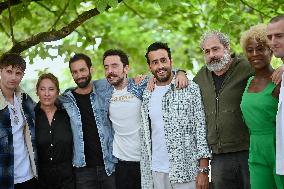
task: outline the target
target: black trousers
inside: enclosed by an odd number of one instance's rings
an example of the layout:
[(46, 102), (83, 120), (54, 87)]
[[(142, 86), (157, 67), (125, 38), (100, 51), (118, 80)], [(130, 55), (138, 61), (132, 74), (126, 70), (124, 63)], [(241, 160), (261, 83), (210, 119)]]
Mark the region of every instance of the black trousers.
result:
[(139, 162), (123, 161), (118, 161), (118, 163), (116, 167), (115, 176), (116, 185), (116, 189), (141, 189), (141, 179), (140, 168), (140, 164)]
[(40, 165), (38, 171), (39, 169), (38, 189), (75, 189), (75, 176), (73, 167), (71, 162), (64, 162), (66, 163), (62, 163), (55, 165)]
[(211, 174), (213, 189), (249, 189), (250, 187), (248, 161), (248, 151), (239, 151), (241, 152), (236, 152), (220, 154), (213, 154), (213, 158), (211, 162)]
[(33, 178), (29, 180), (22, 183), (19, 183), (14, 185), (14, 189), (37, 189), (37, 179)]
[(115, 189), (115, 179), (114, 174), (113, 174), (109, 176), (106, 174), (105, 167), (103, 166), (97, 166), (95, 167), (89, 167), (75, 168), (76, 180), (76, 189)]

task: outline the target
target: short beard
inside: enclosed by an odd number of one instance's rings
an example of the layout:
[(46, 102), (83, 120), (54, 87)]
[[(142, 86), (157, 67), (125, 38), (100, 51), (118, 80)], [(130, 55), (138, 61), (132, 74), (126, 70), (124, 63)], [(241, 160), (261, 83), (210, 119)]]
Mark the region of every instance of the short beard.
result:
[(85, 78), (87, 79), (83, 82), (79, 83), (75, 81), (75, 83), (76, 83), (78, 87), (82, 89), (87, 87), (91, 80), (91, 74), (90, 74)]
[(123, 85), (124, 81), (124, 77), (120, 78), (116, 81), (114, 82), (109, 82), (110, 84), (116, 87), (121, 86)]
[(154, 77), (160, 82), (166, 82), (170, 80), (171, 76), (171, 71), (165, 68), (163, 70), (167, 72), (167, 75), (163, 77), (159, 77), (157, 73), (155, 73), (159, 71), (158, 69), (157, 71), (153, 73)]
[(211, 59), (209, 63), (206, 64), (206, 65), (208, 69), (209, 70), (214, 72), (218, 72), (225, 68), (230, 61), (230, 55), (228, 51), (226, 50), (224, 50), (224, 53), (223, 57), (219, 58)]

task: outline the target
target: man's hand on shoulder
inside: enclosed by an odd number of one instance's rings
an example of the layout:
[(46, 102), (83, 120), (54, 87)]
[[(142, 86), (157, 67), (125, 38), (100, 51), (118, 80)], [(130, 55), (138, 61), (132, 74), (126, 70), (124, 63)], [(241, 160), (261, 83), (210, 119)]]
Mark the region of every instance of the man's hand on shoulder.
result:
[(284, 71), (284, 65), (282, 65), (276, 69), (271, 76), (272, 82), (277, 85), (281, 83), (282, 79), (282, 75)]
[(135, 85), (140, 85), (143, 80), (148, 76), (145, 75), (139, 75), (133, 78)]
[(179, 70), (178, 72), (177, 70), (176, 79), (176, 83), (177, 89), (181, 89), (185, 88), (189, 85), (189, 81), (188, 79), (185, 71)]

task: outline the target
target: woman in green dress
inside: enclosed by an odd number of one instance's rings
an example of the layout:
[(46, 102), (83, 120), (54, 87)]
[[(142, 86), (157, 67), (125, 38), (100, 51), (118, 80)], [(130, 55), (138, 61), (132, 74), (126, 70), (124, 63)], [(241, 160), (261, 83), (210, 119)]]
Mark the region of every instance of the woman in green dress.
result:
[(266, 32), (266, 25), (260, 24), (252, 27), (241, 36), (241, 45), (246, 56), (250, 64), (255, 70), (255, 76), (252, 76), (248, 81), (247, 86), (242, 97), (241, 108), (245, 122), (249, 129), (250, 137), (249, 162), (250, 177), (251, 189), (284, 189), (284, 176), (276, 175), (275, 168), (275, 140), (276, 116), (278, 105), (278, 98), (280, 90), (280, 86), (274, 84), (271, 80), (271, 76), (274, 71), (270, 64), (272, 56), (272, 52), (269, 47)]

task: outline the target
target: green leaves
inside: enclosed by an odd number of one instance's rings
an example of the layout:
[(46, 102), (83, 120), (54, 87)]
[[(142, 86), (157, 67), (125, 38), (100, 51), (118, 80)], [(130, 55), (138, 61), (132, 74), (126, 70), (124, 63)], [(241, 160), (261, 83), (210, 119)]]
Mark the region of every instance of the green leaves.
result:
[(95, 0), (94, 3), (95, 1), (95, 5), (98, 10), (100, 13), (104, 12), (108, 4), (107, 0)]
[(118, 0), (107, 0), (108, 5), (111, 7), (116, 7), (118, 4)]
[(171, 0), (157, 0), (157, 2), (162, 9), (164, 10), (171, 6), (173, 3), (173, 1)]
[[(23, 0), (23, 3), (11, 8), (14, 34), (17, 41), (22, 41), (39, 33), (48, 31), (53, 24), (56, 23), (54, 29), (60, 29), (75, 20), (80, 14), (93, 8), (97, 8), (100, 14), (93, 17), (79, 27), (72, 33), (60, 42), (57, 47), (52, 46), (48, 46), (42, 43), (35, 44), (35, 48), (31, 48), (24, 53), (30, 58), (31, 62), (34, 57), (49, 58), (55, 56), (50, 54), (48, 50), (58, 48), (58, 54), (64, 56), (67, 61), (71, 54), (75, 52), (82, 52), (91, 56), (96, 67), (95, 77), (100, 78), (104, 76), (101, 61), (102, 55), (106, 49), (117, 48), (124, 50), (130, 56), (131, 68), (130, 76), (140, 73), (147, 72), (144, 55), (148, 45), (155, 41), (160, 41), (167, 42), (172, 49), (175, 66), (188, 70), (193, 70), (193, 73), (201, 67), (204, 62), (203, 55), (200, 50), (199, 45), (200, 36), (207, 30), (220, 30), (230, 36), (232, 49), (238, 53), (242, 53), (239, 44), (240, 34), (251, 26), (261, 22), (267, 23), (268, 19), (277, 14), (284, 13), (283, 0), (257, 0), (253, 1), (245, 0), (238, 1), (230, 0), (126, 0), (118, 4), (119, 0), (91, 0), (87, 1), (77, 0), (43, 0), (34, 2), (30, 0)], [(7, 9), (0, 14), (0, 36), (1, 40), (0, 47), (0, 52), (5, 52), (9, 50), (12, 45), (10, 33), (9, 18)], [(57, 22), (56, 21), (62, 12), (64, 13)], [(64, 6), (69, 3), (65, 12)], [(108, 7), (113, 7), (106, 12)]]
[(118, 4), (118, 0), (94, 0), (95, 5), (98, 10), (100, 13), (104, 12), (107, 7), (108, 6), (112, 7), (116, 7)]

